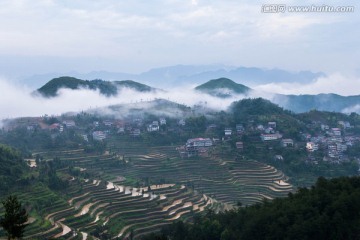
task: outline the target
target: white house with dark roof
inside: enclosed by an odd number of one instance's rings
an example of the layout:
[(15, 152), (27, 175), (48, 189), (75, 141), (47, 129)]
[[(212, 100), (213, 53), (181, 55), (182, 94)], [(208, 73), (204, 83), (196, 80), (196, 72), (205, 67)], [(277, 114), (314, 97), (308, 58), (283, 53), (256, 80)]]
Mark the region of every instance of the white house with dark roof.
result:
[(165, 118), (160, 118), (159, 121), (160, 121), (160, 125), (166, 125), (166, 123), (167, 123)]
[(294, 141), (291, 139), (282, 139), (281, 141), (281, 145), (284, 147), (290, 147), (294, 146)]
[(94, 131), (92, 134), (94, 140), (101, 141), (106, 138), (106, 133), (105, 133), (102, 131)]
[(74, 121), (75, 120), (64, 120), (63, 123), (66, 127), (75, 127), (76, 125)]
[(275, 134), (261, 134), (261, 136), (260, 136), (262, 141), (270, 141), (277, 140), (282, 138), (282, 135), (278, 133), (273, 133)]

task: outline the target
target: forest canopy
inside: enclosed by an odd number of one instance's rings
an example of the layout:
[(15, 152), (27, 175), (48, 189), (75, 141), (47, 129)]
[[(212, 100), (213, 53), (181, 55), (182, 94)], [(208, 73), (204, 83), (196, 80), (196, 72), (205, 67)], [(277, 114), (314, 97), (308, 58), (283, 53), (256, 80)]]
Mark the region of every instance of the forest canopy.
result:
[(360, 177), (343, 177), (329, 180), (323, 178), (319, 178), (315, 185), (311, 189), (301, 188), (294, 194), (290, 193), (287, 198), (281, 198), (271, 201), (265, 200), (261, 203), (255, 205), (217, 214), (209, 210), (204, 216), (196, 218), (194, 224), (177, 222), (163, 229), (160, 234), (153, 234), (143, 238), (147, 240), (154, 239), (169, 239), (176, 240), (185, 239), (189, 240), (212, 239), (226, 240), (239, 239), (330, 239), (359, 239), (360, 233)]

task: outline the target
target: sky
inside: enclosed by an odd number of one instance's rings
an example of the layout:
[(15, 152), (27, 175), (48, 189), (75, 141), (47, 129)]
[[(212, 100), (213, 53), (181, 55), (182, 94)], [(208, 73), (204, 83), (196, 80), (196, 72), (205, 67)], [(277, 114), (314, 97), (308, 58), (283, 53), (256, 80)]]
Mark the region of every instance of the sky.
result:
[[(34, 116), (84, 110), (94, 107), (112, 104), (133, 102), (148, 98), (161, 97), (156, 95), (140, 96), (131, 92), (122, 93), (125, 98), (104, 98), (95, 92), (84, 90), (77, 92), (64, 90), (57, 99), (47, 100), (30, 95), (33, 90), (16, 84), (17, 78), (24, 78), (39, 74), (76, 72), (85, 73), (97, 71), (140, 73), (153, 68), (180, 64), (191, 65), (211, 65), (257, 67), (270, 69), (275, 68), (291, 71), (311, 70), (315, 72), (324, 71), (327, 75), (307, 84), (297, 83), (270, 83), (257, 86), (256, 90), (268, 93), (298, 94), (335, 93), (346, 95), (357, 95), (360, 88), (359, 46), (360, 32), (360, 4), (353, 0), (342, 1), (336, 0), (329, 1), (255, 0), (155, 0), (150, 1), (138, 0), (35, 0), (0, 0), (0, 119), (24, 116)], [(225, 103), (194, 93), (190, 86), (186, 91), (173, 89), (163, 97), (189, 105), (195, 104), (201, 99), (206, 99), (213, 108), (225, 109), (233, 99)], [(288, 6), (354, 6), (354, 12), (343, 13), (315, 12), (289, 12)], [(286, 11), (282, 13), (265, 13), (264, 9), (273, 4), (286, 4)]]
[[(303, 70), (322, 71), (328, 73), (360, 73), (358, 62), (360, 58), (359, 44), (360, 34), (360, 4), (354, 0), (342, 1), (318, 1), (248, 0), (244, 1), (234, 0), (156, 0), (149, 1), (137, 0), (76, 0), (0, 0), (0, 76), (8, 78), (53, 72), (67, 72), (71, 71), (86, 72), (102, 70), (120, 72), (138, 73), (156, 67), (180, 64), (221, 64), (233, 66), (243, 66), (286, 69), (298, 71)], [(330, 13), (326, 12), (306, 13), (262, 13), (263, 5), (273, 3), (300, 6), (321, 5), (338, 6), (355, 6), (355, 11), (351, 13)]]

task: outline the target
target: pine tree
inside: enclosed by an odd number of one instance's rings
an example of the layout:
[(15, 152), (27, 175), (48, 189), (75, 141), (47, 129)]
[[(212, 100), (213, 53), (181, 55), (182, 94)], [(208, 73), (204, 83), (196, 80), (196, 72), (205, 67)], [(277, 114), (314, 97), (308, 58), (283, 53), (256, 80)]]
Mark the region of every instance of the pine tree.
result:
[(18, 201), (17, 196), (13, 196), (11, 195), (2, 201), (5, 211), (5, 215), (4, 217), (0, 219), (0, 225), (8, 234), (8, 240), (13, 239), (20, 238), (23, 236), (24, 230), (27, 225), (26, 223), (28, 219), (28, 216), (25, 209), (23, 208), (22, 207), (20, 202)]

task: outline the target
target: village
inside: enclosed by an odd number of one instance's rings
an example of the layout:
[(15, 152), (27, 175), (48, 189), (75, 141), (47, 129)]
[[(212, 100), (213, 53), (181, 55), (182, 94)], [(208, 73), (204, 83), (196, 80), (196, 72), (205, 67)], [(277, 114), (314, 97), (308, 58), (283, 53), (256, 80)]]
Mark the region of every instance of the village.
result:
[[(353, 126), (347, 121), (338, 121), (336, 125), (331, 126), (319, 121), (314, 121), (307, 126), (308, 132), (299, 132), (297, 138), (291, 138), (278, 127), (276, 121), (260, 122), (253, 121), (226, 126), (208, 122), (203, 126), (205, 131), (195, 133), (193, 127), (188, 124), (189, 118), (174, 119), (165, 116), (161, 117), (149, 116), (151, 117), (137, 116), (120, 119), (104, 118), (97, 116), (90, 117), (85, 114), (84, 116), (78, 115), (74, 117), (64, 116), (47, 116), (36, 118), (22, 118), (9, 121), (2, 131), (7, 132), (19, 128), (26, 128), (27, 132), (43, 131), (49, 133), (52, 139), (56, 139), (64, 133), (70, 131), (86, 144), (96, 141), (104, 142), (109, 138), (116, 136), (128, 137), (134, 141), (146, 138), (158, 141), (168, 139), (173, 146), (177, 149), (181, 158), (187, 158), (197, 156), (208, 157), (211, 153), (211, 149), (218, 145), (229, 145), (233, 151), (239, 154), (245, 154), (249, 145), (255, 145), (257, 149), (272, 150), (275, 146), (287, 149), (298, 149), (306, 153), (306, 158), (302, 159), (305, 163), (317, 165), (320, 161), (332, 164), (339, 164), (350, 161), (352, 157), (359, 161), (358, 156), (349, 156), (347, 150), (360, 141), (360, 136), (352, 132)], [(284, 160), (282, 155), (277, 154), (267, 156), (280, 162)], [(91, 118), (97, 119), (91, 122)]]

